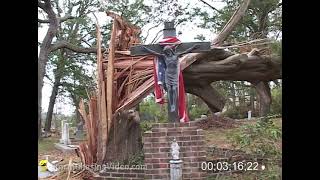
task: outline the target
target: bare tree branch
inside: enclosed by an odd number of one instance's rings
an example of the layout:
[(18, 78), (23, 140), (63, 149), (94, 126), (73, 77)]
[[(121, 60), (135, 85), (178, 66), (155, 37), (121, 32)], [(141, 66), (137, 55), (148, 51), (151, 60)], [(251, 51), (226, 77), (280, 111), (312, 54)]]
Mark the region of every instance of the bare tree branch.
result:
[(147, 34), (145, 38), (146, 40), (148, 38), (150, 30), (155, 28), (159, 26), (162, 22), (159, 22), (159, 23), (152, 27), (148, 29)]
[(48, 15), (53, 13), (54, 15), (53, 9), (52, 11), (52, 6), (50, 0), (42, 0), (45, 2), (42, 2), (38, 0), (38, 7), (39, 7), (48, 14)]
[[(229, 35), (235, 27), (236, 25), (244, 15), (250, 3), (250, 0), (244, 0), (244, 1), (234, 13), (222, 30), (218, 35), (213, 41), (212, 44), (215, 46), (220, 46), (223, 42)], [(179, 60), (181, 64), (181, 68), (183, 69), (187, 67), (197, 60), (198, 59), (202, 58), (204, 55), (203, 53), (192, 53), (183, 57)]]
[[(45, 77), (53, 84), (54, 84), (53, 80), (46, 74), (43, 76)], [(50, 85), (51, 85), (51, 84), (50, 83)]]
[[(57, 18), (57, 19), (59, 23), (61, 23), (67, 20), (71, 19), (75, 19), (75, 17), (70, 15), (71, 14), (68, 14), (63, 17), (59, 18)], [(47, 20), (38, 19), (38, 22), (41, 23), (49, 23), (49, 20), (45, 19)]]
[(58, 0), (54, 0), (54, 1), (56, 5), (56, 9), (58, 13), (58, 15), (59, 17), (62, 12), (62, 10), (59, 6), (59, 4)]
[(158, 40), (159, 36), (158, 38), (159, 34), (164, 30), (160, 30), (156, 35), (152, 41), (151, 44)]
[(278, 4), (277, 5), (272, 7), (268, 12), (269, 13), (273, 11), (281, 6), (282, 6), (282, 2)]
[(86, 45), (91, 46), (88, 42), (83, 39), (81, 39), (81, 42), (84, 42)]
[[(50, 52), (55, 51), (59, 49), (64, 48), (71, 50), (75, 52), (82, 53), (86, 53), (88, 54), (93, 53), (97, 53), (97, 48), (95, 47), (86, 48), (82, 48), (72, 44), (73, 43), (70, 43), (66, 41), (60, 41), (58, 42), (54, 44), (53, 43), (50, 49)], [(102, 49), (103, 52), (106, 49)]]
[(277, 7), (278, 7), (282, 6), (282, 2), (278, 4)]
[(45, 8), (45, 4), (41, 2), (39, 1), (41, 0), (38, 0), (38, 7), (44, 10)]
[(51, 23), (49, 22), (51, 21), (47, 20), (38, 19), (38, 22), (41, 23)]
[(216, 8), (212, 6), (208, 3), (203, 0), (200, 0), (201, 2), (207, 5), (212, 9), (216, 11), (221, 14), (222, 14), (222, 12)]

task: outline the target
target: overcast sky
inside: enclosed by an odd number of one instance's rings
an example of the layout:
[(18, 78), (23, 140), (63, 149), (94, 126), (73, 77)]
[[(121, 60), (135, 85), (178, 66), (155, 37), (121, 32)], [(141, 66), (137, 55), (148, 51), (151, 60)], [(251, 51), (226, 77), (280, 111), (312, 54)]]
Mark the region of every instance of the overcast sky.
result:
[[(206, 30), (193, 26), (192, 23), (186, 23), (186, 25), (178, 26), (176, 30), (183, 33), (177, 37), (183, 42), (199, 41), (194, 39), (197, 35), (202, 34), (206, 37), (206, 41), (210, 41), (214, 38), (216, 34), (215, 34), (210, 30)], [(55, 105), (54, 113), (58, 112), (67, 115), (71, 115), (75, 110), (71, 103), (71, 100), (66, 98), (62, 99), (63, 98), (58, 98)], [(46, 112), (49, 104), (49, 100), (51, 93), (52, 87), (47, 79), (45, 77), (44, 81), (44, 85), (42, 91), (42, 112)], [(98, 19), (100, 26), (110, 22), (111, 18), (107, 16), (104, 12), (95, 13)], [(150, 30), (148, 38), (145, 43), (150, 43), (155, 36), (159, 30), (163, 29), (163, 25), (158, 26), (160, 27)], [(40, 43), (43, 39), (47, 31), (47, 25), (42, 28), (38, 28), (38, 40)], [(195, 0), (178, 0), (179, 3), (186, 2), (192, 2), (193, 6), (200, 5), (205, 8), (209, 8), (199, 1)], [(214, 1), (211, 5), (220, 10), (224, 4), (218, 1)], [(142, 35), (146, 35), (146, 31), (154, 25), (150, 24), (148, 26), (142, 27)], [(147, 5), (151, 5), (152, 2), (150, 0), (146, 0), (145, 3)], [(43, 17), (38, 16), (43, 20)], [(210, 8), (208, 11), (212, 11)], [(39, 47), (38, 52), (39, 54)]]

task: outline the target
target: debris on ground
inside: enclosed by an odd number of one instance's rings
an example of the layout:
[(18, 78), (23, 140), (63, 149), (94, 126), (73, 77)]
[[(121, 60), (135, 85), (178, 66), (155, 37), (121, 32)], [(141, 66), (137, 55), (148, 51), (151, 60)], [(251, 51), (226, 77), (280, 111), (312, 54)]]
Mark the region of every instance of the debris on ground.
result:
[(233, 128), (238, 126), (236, 125), (240, 124), (234, 119), (228, 117), (220, 116), (213, 116), (215, 117), (210, 116), (206, 118), (204, 118), (198, 119), (198, 124), (201, 129), (205, 130), (217, 128)]

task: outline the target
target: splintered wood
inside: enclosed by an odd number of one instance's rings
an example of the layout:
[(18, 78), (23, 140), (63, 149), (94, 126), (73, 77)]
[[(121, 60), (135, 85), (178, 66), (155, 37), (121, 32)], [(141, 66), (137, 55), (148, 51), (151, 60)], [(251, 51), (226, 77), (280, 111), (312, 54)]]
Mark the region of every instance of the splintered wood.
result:
[(106, 85), (107, 93), (107, 123), (108, 131), (107, 131), (108, 133), (111, 127), (111, 124), (113, 112), (113, 106), (112, 108), (113, 102), (113, 88), (114, 80), (113, 82), (114, 72), (114, 67), (115, 49), (115, 41), (117, 29), (117, 24), (115, 20), (113, 23), (112, 29), (111, 38), (109, 45), (108, 63), (107, 66), (107, 87)]
[(79, 107), (79, 111), (85, 122), (87, 130), (87, 142), (80, 144), (79, 147), (80, 157), (83, 163), (87, 164), (91, 164), (95, 162), (96, 162), (97, 158), (96, 156), (97, 150), (97, 125), (96, 123), (98, 119), (97, 116), (98, 116), (97, 107), (97, 103), (96, 96), (95, 98), (94, 96), (90, 98), (89, 110), (89, 114), (87, 114), (83, 100), (80, 101)]
[(110, 130), (115, 120), (115, 114), (122, 110), (131, 108), (144, 98), (147, 94), (151, 92), (153, 83), (153, 66), (154, 56), (130, 56), (129, 49), (131, 46), (140, 43), (139, 38), (140, 28), (134, 26), (126, 22), (119, 16), (110, 12), (106, 13), (114, 19), (111, 33), (111, 37), (109, 45), (109, 50), (105, 57), (101, 52), (101, 34), (99, 26), (96, 24), (97, 32), (97, 87), (97, 91), (91, 96), (88, 104), (89, 108), (89, 113), (86, 112), (85, 105), (83, 101), (80, 102), (79, 111), (85, 121), (87, 132), (87, 142), (79, 145), (79, 155), (84, 164), (91, 164), (95, 163), (102, 164), (108, 155), (106, 153)]
[[(86, 124), (90, 124), (87, 126), (88, 136), (88, 141), (80, 146), (80, 156), (84, 164), (90, 164), (95, 163), (102, 164), (108, 155), (106, 154), (107, 150), (108, 140), (111, 127), (115, 125), (116, 115), (123, 110), (127, 110), (134, 107), (153, 90), (154, 84), (153, 74), (155, 57), (151, 55), (143, 56), (131, 56), (129, 50), (131, 46), (139, 44), (140, 42), (138, 37), (141, 31), (138, 27), (132, 25), (123, 20), (122, 17), (108, 11), (107, 14), (114, 19), (112, 29), (108, 52), (103, 54), (101, 52), (101, 35), (99, 26), (97, 24), (97, 74), (98, 78), (96, 96), (91, 96), (89, 104), (89, 116), (85, 111), (84, 105), (82, 101), (81, 102), (79, 111), (84, 118)], [(181, 62), (181, 68), (182, 70), (192, 63), (189, 62)], [(184, 57), (180, 60), (183, 61)]]
[[(111, 12), (107, 12), (107, 15), (113, 18), (113, 23), (108, 52), (101, 53), (101, 35), (99, 26), (97, 24), (97, 74), (98, 78), (96, 95), (92, 95), (89, 100), (89, 115), (86, 111), (85, 105), (83, 101), (80, 102), (79, 110), (86, 124), (87, 130), (87, 142), (80, 145), (80, 156), (84, 164), (89, 164), (96, 163), (101, 164), (105, 161), (108, 154), (106, 154), (110, 129), (115, 122), (117, 113), (135, 106), (152, 91), (154, 85), (153, 70), (154, 56), (131, 56), (129, 50), (134, 45), (140, 44), (139, 35), (141, 32), (140, 28), (132, 25), (127, 22), (120, 16)], [(244, 14), (251, 0), (245, 0), (230, 19), (223, 29), (213, 41), (214, 47), (218, 49), (234, 28)], [(180, 65), (180, 69), (183, 70), (197, 60), (205, 57), (206, 53), (191, 53), (179, 59)], [(250, 50), (249, 55), (260, 53), (255, 50)]]

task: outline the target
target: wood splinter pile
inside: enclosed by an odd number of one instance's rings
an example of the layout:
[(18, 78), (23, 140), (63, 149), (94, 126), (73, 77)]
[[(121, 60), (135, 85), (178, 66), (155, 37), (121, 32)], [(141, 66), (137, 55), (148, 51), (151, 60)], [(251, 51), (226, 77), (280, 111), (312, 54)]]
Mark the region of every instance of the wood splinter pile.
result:
[(126, 22), (118, 15), (108, 11), (106, 14), (114, 19), (112, 29), (107, 57), (104, 57), (101, 51), (101, 35), (98, 24), (97, 27), (97, 60), (98, 88), (96, 93), (89, 98), (88, 106), (89, 112), (86, 112), (85, 104), (81, 100), (79, 107), (79, 111), (85, 121), (87, 129), (87, 142), (80, 144), (79, 149), (79, 154), (83, 163), (88, 165), (96, 163), (101, 164), (105, 159), (109, 132), (116, 118), (117, 113), (123, 110), (129, 109), (133, 107), (142, 100), (145, 96), (151, 92), (153, 85), (153, 64), (154, 56), (130, 56), (128, 52), (129, 48), (132, 46), (140, 43), (138, 36), (141, 31), (140, 28), (134, 26)]

